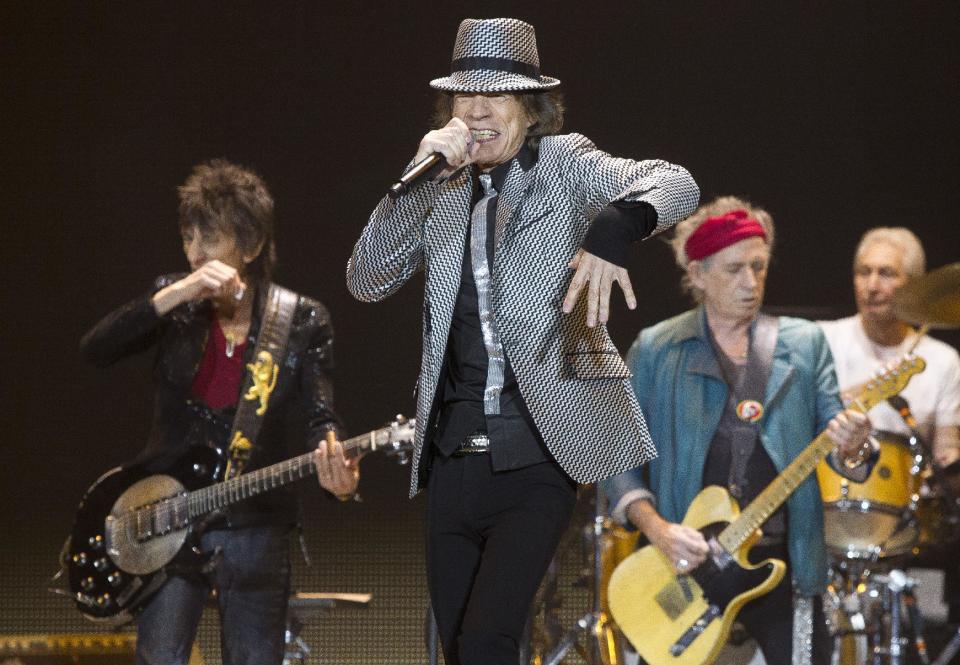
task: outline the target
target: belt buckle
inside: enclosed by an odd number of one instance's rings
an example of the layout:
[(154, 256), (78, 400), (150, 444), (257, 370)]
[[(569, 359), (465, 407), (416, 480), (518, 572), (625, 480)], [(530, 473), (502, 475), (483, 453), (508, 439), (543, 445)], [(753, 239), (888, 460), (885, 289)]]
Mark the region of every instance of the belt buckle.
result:
[(452, 453), (452, 457), (463, 457), (468, 455), (483, 454), (489, 452), (490, 443), (489, 438), (486, 433), (475, 433), (465, 437), (456, 450)]

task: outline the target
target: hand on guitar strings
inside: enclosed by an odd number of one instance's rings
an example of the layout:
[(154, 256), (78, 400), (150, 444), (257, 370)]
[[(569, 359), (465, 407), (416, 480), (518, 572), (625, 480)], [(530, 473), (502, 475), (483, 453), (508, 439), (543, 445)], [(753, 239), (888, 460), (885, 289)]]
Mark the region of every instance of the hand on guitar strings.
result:
[(866, 415), (853, 409), (847, 409), (834, 417), (829, 423), (826, 430), (828, 435), (838, 447), (841, 458), (845, 460), (856, 459), (862, 462), (873, 452), (869, 437), (873, 427)]
[(359, 471), (356, 460), (349, 460), (345, 458), (342, 444), (336, 440), (335, 436), (331, 431), (326, 440), (320, 441), (314, 455), (314, 463), (317, 471), (320, 487), (341, 499), (350, 498), (356, 491), (359, 480)]
[(646, 500), (638, 500), (631, 503), (627, 509), (628, 519), (640, 528), (653, 545), (659, 549), (671, 562), (678, 574), (688, 574), (707, 559), (710, 549), (709, 545), (699, 530), (679, 524), (669, 522), (661, 517), (650, 502)]

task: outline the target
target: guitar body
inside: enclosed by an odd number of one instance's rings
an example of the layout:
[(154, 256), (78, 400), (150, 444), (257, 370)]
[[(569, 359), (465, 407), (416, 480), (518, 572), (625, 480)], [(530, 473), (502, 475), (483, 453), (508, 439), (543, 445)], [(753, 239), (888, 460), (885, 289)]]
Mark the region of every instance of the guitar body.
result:
[(224, 466), (220, 453), (211, 448), (195, 446), (161, 473), (150, 473), (141, 466), (119, 467), (105, 473), (86, 492), (79, 506), (63, 558), (63, 564), (67, 571), (70, 592), (81, 612), (92, 620), (119, 626), (133, 619), (167, 578), (163, 568), (182, 550), (191, 533), (190, 525), (177, 526), (136, 523), (136, 510), (211, 484), (222, 477)]
[[(784, 561), (769, 559), (753, 566), (747, 559), (749, 550), (761, 534), (757, 533), (729, 556), (712, 543), (721, 556), (713, 556), (689, 574), (678, 575), (671, 561), (654, 546), (649, 545), (631, 554), (613, 571), (608, 588), (610, 610), (618, 625), (646, 662), (652, 665), (702, 665), (713, 662), (726, 642), (736, 614), (748, 602), (771, 591), (785, 575)], [(735, 500), (722, 487), (710, 486), (700, 492), (689, 507), (682, 524), (703, 532), (708, 542), (739, 515), (739, 509)]]
[[(310, 477), (316, 472), (313, 451), (223, 481), (226, 465), (222, 451), (202, 446), (191, 446), (183, 455), (159, 473), (140, 466), (113, 469), (102, 476), (86, 492), (77, 511), (74, 526), (61, 554), (61, 564), (67, 572), (69, 591), (81, 613), (91, 620), (116, 625), (131, 621), (166, 581), (170, 564), (192, 570), (206, 563), (197, 546), (197, 537), (211, 517), (238, 502)], [(368, 452), (381, 451), (404, 462), (412, 451), (416, 422), (398, 415), (388, 426), (342, 441), (345, 456), (358, 460)]]

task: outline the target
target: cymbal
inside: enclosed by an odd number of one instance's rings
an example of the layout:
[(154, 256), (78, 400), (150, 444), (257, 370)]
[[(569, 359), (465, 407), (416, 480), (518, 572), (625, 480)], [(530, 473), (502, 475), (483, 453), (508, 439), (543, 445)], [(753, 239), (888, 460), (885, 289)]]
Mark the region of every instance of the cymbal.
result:
[(898, 290), (893, 303), (893, 309), (899, 318), (915, 324), (944, 329), (960, 327), (960, 261), (927, 273), (912, 280)]

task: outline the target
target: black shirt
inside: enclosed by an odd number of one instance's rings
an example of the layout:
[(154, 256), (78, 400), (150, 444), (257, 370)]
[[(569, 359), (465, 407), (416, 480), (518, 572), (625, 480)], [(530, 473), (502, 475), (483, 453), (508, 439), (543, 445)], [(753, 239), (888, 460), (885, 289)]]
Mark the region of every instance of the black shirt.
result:
[[(718, 485), (732, 492), (741, 509), (750, 504), (778, 475), (776, 468), (762, 444), (759, 428), (753, 428), (756, 436), (749, 451), (739, 449), (734, 444), (734, 431), (745, 426), (736, 413), (737, 400), (733, 386), (742, 383), (746, 365), (738, 365), (731, 360), (715, 344), (714, 348), (728, 381), (728, 398), (719, 424), (708, 449), (703, 476), (703, 486)], [(786, 506), (784, 503), (762, 527), (766, 542), (786, 537)], [(748, 454), (744, 487), (730, 488), (730, 475), (735, 455)]]

